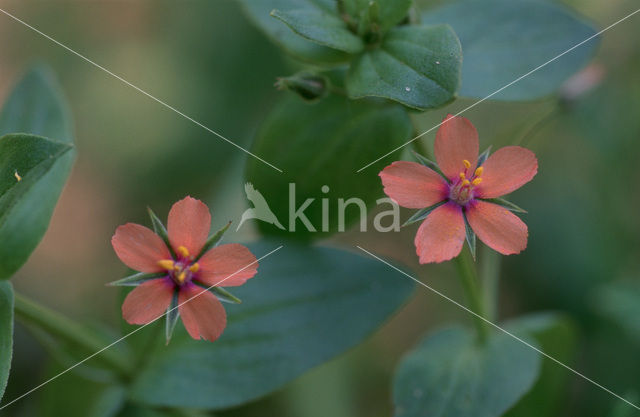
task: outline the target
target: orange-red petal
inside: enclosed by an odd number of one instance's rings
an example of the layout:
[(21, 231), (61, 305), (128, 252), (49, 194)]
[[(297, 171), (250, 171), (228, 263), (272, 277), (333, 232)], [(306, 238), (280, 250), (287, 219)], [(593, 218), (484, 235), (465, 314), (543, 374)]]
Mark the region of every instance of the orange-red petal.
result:
[(179, 290), (178, 302), (180, 315), (187, 331), (192, 338), (198, 340), (203, 339), (214, 342), (222, 334), (226, 325), (226, 313), (221, 303), (212, 293), (205, 289), (194, 285), (186, 285)]
[(506, 209), (498, 205), (482, 201), (476, 200), (467, 207), (466, 216), (471, 227), (477, 235), (479, 239), (493, 249), (502, 254), (507, 255), (519, 253), (527, 247), (528, 229), (525, 223), (512, 213)]
[(498, 150), (490, 156), (483, 165), (482, 182), (476, 187), (476, 196), (483, 198), (495, 198), (512, 192), (531, 180), (536, 175), (538, 167), (537, 159), (534, 153), (527, 149), (517, 146), (508, 146)]
[(428, 207), (441, 201), (446, 197), (448, 188), (444, 179), (437, 173), (431, 169), (415, 162), (401, 161), (396, 161), (382, 170), (379, 174), (383, 183), (385, 195), (386, 194), (399, 205), (403, 207), (416, 209)]
[(158, 261), (165, 259), (171, 259), (171, 255), (166, 245), (162, 239), (151, 230), (138, 224), (129, 223), (118, 227), (111, 241), (114, 249), (117, 255), (124, 264), (135, 270), (148, 273), (159, 272), (163, 270), (158, 264)]
[(205, 253), (198, 262), (200, 267), (196, 279), (201, 282), (209, 286), (218, 285), (222, 287), (238, 286), (243, 284), (257, 273), (258, 264), (254, 255), (250, 252), (248, 248), (240, 244), (226, 244), (215, 247)]
[(452, 259), (460, 253), (466, 235), (464, 220), (461, 207), (459, 205), (449, 202), (433, 210), (427, 217), (421, 225), (416, 235), (415, 240), (416, 252), (419, 257), (420, 264), (446, 261)]
[(128, 294), (122, 306), (123, 317), (129, 324), (146, 324), (158, 318), (164, 314), (170, 305), (173, 296), (174, 286), (167, 278), (160, 278), (144, 282)]
[(174, 204), (169, 213), (167, 227), (170, 244), (177, 253), (180, 246), (185, 246), (192, 256), (197, 256), (206, 242), (209, 234), (211, 222), (211, 215), (208, 207), (201, 201), (188, 196)]
[(460, 172), (466, 171), (463, 160), (468, 160), (471, 166), (467, 169), (467, 173), (473, 173), (475, 169), (479, 152), (479, 145), (478, 134), (475, 128), (468, 119), (461, 117), (456, 117), (450, 114), (445, 119), (443, 123), (437, 131), (434, 147), (435, 157), (440, 169), (449, 179), (453, 180), (458, 179)]

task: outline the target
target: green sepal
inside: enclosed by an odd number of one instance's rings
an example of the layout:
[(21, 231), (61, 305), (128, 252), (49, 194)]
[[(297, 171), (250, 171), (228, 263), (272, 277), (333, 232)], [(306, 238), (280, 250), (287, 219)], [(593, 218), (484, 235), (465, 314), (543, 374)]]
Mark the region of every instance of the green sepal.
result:
[(442, 200), (444, 201), (442, 201), (431, 206), (420, 210), (411, 216), (401, 227), (404, 227), (408, 225), (422, 220), (426, 218), (431, 211), (444, 204), (446, 201)]
[(172, 247), (168, 236), (168, 232), (166, 228), (162, 222), (149, 206), (147, 207), (150, 218), (153, 226), (154, 232), (160, 236), (163, 240), (169, 249), (174, 259), (177, 257)]
[(325, 97), (328, 92), (328, 79), (322, 75), (305, 72), (300, 72), (287, 77), (279, 77), (274, 85), (280, 90), (288, 90), (297, 94), (306, 101), (313, 102), (322, 98)]
[(476, 258), (476, 243), (477, 239), (475, 233), (471, 227), (467, 219), (466, 215), (464, 215), (465, 228), (466, 236), (466, 241), (473, 259), (475, 262)]
[(171, 339), (173, 333), (175, 329), (177, 323), (180, 316), (178, 306), (178, 292), (179, 291), (175, 290), (170, 304), (165, 315), (165, 324), (166, 344), (168, 345)]
[(479, 155), (477, 163), (477, 167), (479, 167), (486, 161), (489, 156), (491, 148), (491, 146), (489, 146), (483, 153)]
[(167, 273), (163, 272), (157, 273), (148, 273), (140, 272), (133, 275), (123, 278), (119, 280), (108, 283), (107, 286), (137, 286), (147, 281), (154, 279), (161, 278), (167, 276)]
[(217, 232), (211, 236), (209, 238), (198, 255), (193, 262), (196, 262), (209, 250), (217, 245), (221, 240), (224, 234), (230, 226), (232, 222), (230, 220), (224, 227)]
[(495, 204), (507, 209), (507, 210), (518, 213), (527, 213), (527, 211), (518, 206), (511, 202), (502, 198), (495, 198), (491, 199), (480, 199), (480, 200)]
[(220, 287), (216, 286), (210, 286), (198, 281), (193, 282), (199, 287), (209, 291), (210, 292), (215, 295), (218, 300), (229, 303), (236, 304), (241, 304), (242, 300), (238, 298), (229, 292)]
[(412, 151), (412, 152), (418, 161), (423, 165), (433, 170), (441, 176), (449, 183), (450, 181), (439, 168), (436, 162), (434, 162), (413, 150)]

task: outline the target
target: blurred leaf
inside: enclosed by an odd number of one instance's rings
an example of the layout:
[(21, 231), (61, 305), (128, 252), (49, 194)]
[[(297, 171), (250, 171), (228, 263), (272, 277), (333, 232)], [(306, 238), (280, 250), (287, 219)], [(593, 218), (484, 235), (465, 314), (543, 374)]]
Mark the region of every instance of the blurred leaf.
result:
[(436, 415), (451, 417), (496, 417), (501, 415), (521, 398), (531, 387), (538, 376), (541, 360), (537, 352), (504, 334), (495, 332), (484, 345), (479, 344), (471, 332), (462, 328), (456, 327), (439, 331), (429, 336), (413, 351), (402, 360), (396, 372), (393, 387), (396, 417)]
[(304, 61), (322, 64), (334, 64), (348, 61), (348, 54), (334, 49), (323, 46), (298, 36), (276, 19), (270, 15), (272, 10), (287, 10), (302, 9), (318, 11), (329, 13), (335, 13), (335, 2), (330, 0), (241, 0), (246, 13), (257, 26), (277, 44), (294, 56)]
[(385, 98), (399, 102), (409, 107), (421, 110), (439, 107), (451, 101), (459, 87), (462, 58), (460, 43), (452, 29), (446, 25), (434, 25), (432, 26), (407, 26), (395, 28), (388, 33), (379, 47), (367, 51), (355, 59), (347, 75), (346, 85), (350, 98), (359, 98), (372, 96)]
[[(258, 275), (243, 286), (236, 289), (236, 294), (244, 300), (243, 304), (226, 306), (229, 317), (227, 329), (216, 343), (197, 342), (175, 334), (171, 345), (158, 351), (134, 382), (131, 395), (134, 400), (145, 404), (216, 409), (239, 405), (273, 392), (311, 368), (358, 344), (382, 324), (403, 304), (414, 288), (413, 284), (386, 274), (384, 265), (376, 261), (340, 250), (318, 247), (314, 248), (285, 243), (284, 247), (260, 263)], [(252, 252), (259, 256), (275, 248), (279, 243), (263, 243), (251, 245)]]
[[(404, 19), (407, 15), (412, 4), (412, 0), (345, 0), (341, 0), (344, 8), (344, 12), (351, 16), (355, 21), (362, 20), (379, 24), (382, 31), (386, 31)], [(372, 12), (375, 15), (371, 16)]]
[[(0, 135), (19, 132), (51, 138), (49, 142), (41, 138), (27, 139), (23, 136), (5, 136), (0, 141), (3, 148), (0, 164), (2, 175), (2, 184), (13, 181), (13, 188), (7, 189), (4, 185), (0, 185), (3, 194), (0, 198), (0, 205), (3, 209), (0, 215), (0, 241), (11, 243), (0, 246), (0, 278), (6, 279), (15, 273), (26, 261), (45, 233), (59, 196), (70, 172), (76, 152), (69, 148), (73, 146), (69, 119), (66, 105), (57, 85), (49, 72), (42, 68), (36, 67), (28, 72), (15, 88), (0, 113)], [(36, 169), (32, 172), (17, 172), (24, 177), (19, 183), (14, 175), (20, 166)], [(36, 153), (15, 155), (20, 159), (5, 154), (10, 149), (18, 150), (22, 146), (22, 152)], [(55, 159), (35, 163), (47, 153)]]
[[(338, 199), (360, 198), (369, 208), (375, 201), (377, 196), (382, 196), (382, 188), (378, 177), (370, 173), (380, 171), (388, 161), (378, 162), (371, 167), (368, 174), (357, 174), (357, 169), (379, 157), (381, 153), (405, 143), (411, 137), (412, 127), (408, 116), (401, 106), (368, 101), (352, 101), (343, 97), (331, 96), (311, 106), (295, 98), (287, 99), (274, 109), (259, 133), (252, 151), (284, 170), (284, 174), (276, 171), (253, 159), (247, 161), (247, 178), (264, 197), (270, 208), (285, 228), (289, 230), (290, 210), (290, 183), (295, 184), (295, 211), (301, 208), (307, 199), (315, 198), (303, 212), (316, 232), (312, 232), (298, 219), (293, 233), (261, 221), (257, 223), (262, 233), (293, 236), (305, 239), (318, 238), (339, 230)], [(345, 208), (345, 226), (349, 225), (359, 218), (360, 211), (354, 203)], [(323, 233), (322, 198), (330, 202), (327, 231)], [(322, 191), (323, 186), (329, 186), (327, 193)]]
[(0, 401), (2, 398), (6, 387), (10, 372), (13, 347), (13, 290), (11, 284), (7, 282), (0, 282)]
[[(576, 330), (572, 322), (565, 316), (554, 313), (537, 313), (520, 317), (505, 323), (505, 328), (519, 337), (532, 336), (539, 344), (540, 349), (563, 363), (570, 363), (576, 351)], [(515, 407), (504, 415), (510, 417), (533, 417), (558, 415), (568, 395), (567, 391), (570, 374), (556, 363), (546, 360), (542, 364), (540, 375), (534, 386)]]
[(283, 22), (297, 34), (318, 44), (352, 54), (360, 52), (364, 47), (363, 41), (349, 30), (346, 26), (345, 22), (334, 14), (330, 14), (322, 10), (304, 9), (295, 9), (293, 10), (272, 10), (271, 15)]
[[(459, 0), (453, 3), (424, 13), (421, 20), (425, 23), (448, 23), (453, 27), (461, 42), (464, 54), (464, 64), (462, 70), (462, 84), (459, 94), (466, 97), (483, 98), (593, 35), (597, 32), (587, 23), (559, 4), (541, 0)], [(598, 41), (594, 39), (502, 91), (490, 98), (505, 100), (530, 100), (551, 94), (571, 75), (584, 66), (593, 55)]]
[(626, 333), (631, 338), (640, 343), (640, 283), (633, 281), (621, 281), (606, 284), (595, 289), (592, 296), (593, 304), (599, 312), (619, 325)]

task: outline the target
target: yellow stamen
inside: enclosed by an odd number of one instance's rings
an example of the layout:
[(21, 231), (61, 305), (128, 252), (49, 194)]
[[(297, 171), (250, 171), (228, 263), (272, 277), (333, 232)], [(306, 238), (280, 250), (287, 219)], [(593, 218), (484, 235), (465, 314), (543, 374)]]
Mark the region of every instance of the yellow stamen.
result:
[(186, 271), (182, 271), (181, 273), (177, 275), (177, 279), (178, 283), (183, 284), (186, 278)]
[(199, 265), (198, 263), (194, 263), (194, 264), (190, 266), (189, 270), (193, 273), (196, 273), (199, 269)]
[(470, 168), (471, 165), (469, 161), (465, 159), (464, 158), (463, 163), (466, 169)]
[(478, 177), (482, 175), (483, 171), (483, 167), (481, 166), (482, 167), (478, 167), (475, 171), (475, 176), (479, 176)]
[(462, 181), (462, 185), (463, 187), (468, 186), (471, 184), (469, 180), (466, 179)]
[(178, 255), (179, 253), (182, 257), (187, 258), (190, 256), (188, 249), (184, 246), (179, 246), (177, 249)]
[(480, 183), (482, 182), (482, 178), (478, 178), (480, 177), (476, 178), (472, 181), (472, 183), (475, 187), (476, 186)]
[(15, 171), (14, 174), (15, 177), (18, 182), (19, 182), (23, 179), (22, 178), (18, 173), (19, 172)]
[(461, 180), (465, 180), (466, 178), (465, 173), (461, 172), (459, 175), (459, 176)]
[(161, 260), (157, 262), (158, 266), (159, 266), (164, 269), (169, 271), (173, 269), (174, 267), (174, 261), (170, 260)]

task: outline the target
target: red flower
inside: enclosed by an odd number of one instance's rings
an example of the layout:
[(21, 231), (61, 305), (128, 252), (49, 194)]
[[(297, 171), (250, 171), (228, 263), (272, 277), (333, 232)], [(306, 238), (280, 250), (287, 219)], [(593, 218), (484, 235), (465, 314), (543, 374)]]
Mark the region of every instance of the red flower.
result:
[(112, 239), (113, 248), (122, 262), (132, 269), (148, 274), (154, 274), (154, 278), (145, 280), (126, 296), (122, 309), (124, 319), (131, 324), (146, 324), (157, 319), (167, 311), (176, 295), (179, 314), (191, 338), (214, 341), (221, 335), (226, 325), (226, 313), (219, 299), (205, 288), (219, 285), (225, 287), (242, 285), (257, 272), (256, 258), (245, 246), (238, 244), (226, 244), (214, 247), (199, 256), (207, 242), (211, 221), (211, 217), (208, 206), (190, 196), (172, 205), (168, 218), (167, 229), (168, 240), (175, 257), (161, 236), (141, 225), (131, 223), (118, 227)]
[(499, 149), (484, 161), (478, 159), (479, 145), (477, 130), (466, 118), (449, 115), (437, 132), (434, 149), (439, 172), (424, 165), (406, 161), (396, 161), (380, 172), (385, 193), (400, 206), (417, 209), (433, 208), (420, 227), (415, 238), (415, 246), (421, 263), (440, 262), (452, 259), (460, 253), (466, 236), (465, 220), (473, 231), (488, 246), (505, 255), (518, 253), (526, 248), (528, 235), (527, 226), (515, 215), (494, 200), (519, 188), (533, 178), (537, 172), (538, 162), (533, 152), (519, 146), (510, 146)]

